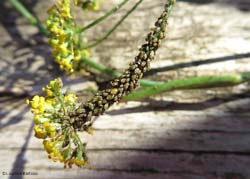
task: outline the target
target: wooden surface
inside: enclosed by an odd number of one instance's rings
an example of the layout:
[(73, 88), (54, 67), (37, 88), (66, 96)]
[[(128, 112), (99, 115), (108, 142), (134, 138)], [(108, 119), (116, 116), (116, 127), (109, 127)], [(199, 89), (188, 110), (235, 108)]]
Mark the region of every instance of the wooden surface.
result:
[[(231, 88), (200, 90), (178, 91), (168, 93), (140, 102), (131, 102), (114, 106), (104, 115), (98, 118), (94, 125), (94, 136), (82, 135), (83, 140), (88, 142), (89, 157), (92, 170), (80, 169), (75, 168), (64, 170), (61, 164), (49, 161), (40, 141), (33, 137), (33, 125), (32, 116), (23, 101), (33, 95), (40, 93), (40, 89), (51, 79), (57, 76), (62, 76), (67, 88), (73, 91), (78, 91), (83, 88), (93, 87), (97, 86), (93, 78), (88, 75), (84, 75), (80, 77), (68, 77), (58, 70), (57, 65), (53, 63), (50, 49), (45, 39), (16, 12), (11, 7), (7, 2), (0, 2), (2, 11), (0, 16), (1, 20), (0, 31), (0, 68), (1, 72), (0, 81), (0, 178), (20, 179), (49, 178), (132, 179), (231, 179), (250, 179), (250, 105), (249, 84), (244, 84)], [(147, 78), (159, 80), (166, 80), (180, 78), (187, 76), (236, 73), (250, 70), (249, 62), (250, 58), (250, 4), (248, 0), (231, 1), (227, 0), (209, 1), (178, 1), (169, 24), (168, 33), (168, 39), (163, 43), (156, 60), (152, 64), (153, 72), (148, 74)], [(160, 0), (146, 1), (124, 22), (110, 38), (92, 51), (94, 60), (111, 67), (122, 71), (136, 54), (136, 48), (142, 43), (146, 33), (159, 13), (164, 2)], [(126, 7), (91, 31), (87, 33), (90, 40), (95, 39), (109, 29), (111, 23), (115, 23), (135, 1), (130, 1)], [(101, 11), (77, 16), (78, 22), (84, 25), (99, 16), (119, 2), (118, 0), (110, 0), (103, 3)], [(46, 18), (46, 11), (52, 1), (27, 1), (26, 2), (43, 23)], [(3, 175), (4, 173), (19, 172), (35, 172), (38, 175)], [(98, 80), (104, 81), (110, 78), (97, 75)], [(81, 93), (84, 100), (88, 97)]]

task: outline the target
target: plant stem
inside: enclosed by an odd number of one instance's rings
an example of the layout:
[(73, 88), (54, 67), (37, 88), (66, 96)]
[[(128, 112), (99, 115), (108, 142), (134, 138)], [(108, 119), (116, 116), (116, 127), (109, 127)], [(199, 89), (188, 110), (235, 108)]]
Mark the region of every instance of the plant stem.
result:
[(105, 14), (89, 24), (82, 28), (80, 28), (74, 33), (81, 33), (94, 26), (98, 24), (107, 18), (111, 15), (118, 11), (118, 10), (126, 4), (129, 0), (125, 0), (123, 1), (115, 7)]
[[(89, 66), (95, 69), (104, 74), (106, 74), (112, 77), (116, 77), (115, 78), (120, 76), (121, 74), (119, 72), (111, 70), (102, 65), (95, 62), (91, 59), (83, 58), (81, 60), (84, 64)], [(157, 85), (162, 84), (162, 82), (153, 81), (149, 80), (138, 80), (140, 81), (140, 85), (144, 87), (151, 87)]]
[(169, 81), (162, 84), (156, 85), (152, 87), (147, 87), (134, 92), (128, 95), (123, 98), (123, 101), (135, 101), (165, 92), (174, 91), (172, 90), (189, 89), (209, 88), (214, 87), (222, 87), (235, 85), (249, 81), (250, 81), (250, 72), (240, 73), (242, 74), (231, 75), (211, 76), (204, 76), (188, 78)]
[(101, 43), (109, 37), (117, 28), (134, 10), (138, 7), (140, 3), (142, 3), (143, 0), (139, 0), (124, 16), (107, 32), (104, 36), (97, 40), (93, 43), (84, 47), (84, 49), (91, 48), (96, 46)]
[(9, 0), (9, 1), (17, 11), (19, 11), (30, 23), (38, 28), (40, 32), (46, 36), (48, 36), (49, 33), (48, 32), (30, 12), (24, 7), (22, 3), (21, 3), (17, 0)]
[(91, 99), (84, 103), (82, 103), (67, 116), (70, 118), (74, 117), (74, 121), (72, 124), (73, 128), (80, 131), (85, 129), (88, 124), (93, 122), (93, 117), (101, 115), (110, 108), (109, 107), (118, 102), (125, 96), (136, 89), (139, 84), (139, 80), (142, 78), (144, 73), (150, 70), (150, 62), (154, 60), (156, 52), (160, 48), (160, 43), (165, 37), (166, 31), (166, 27), (168, 23), (168, 18), (167, 14), (170, 13), (171, 8), (167, 8), (174, 5), (173, 1), (167, 1), (164, 8), (155, 22), (154, 26), (147, 35), (144, 42), (139, 49), (137, 54), (134, 59), (119, 77), (115, 78), (109, 83), (110, 85), (105, 89), (98, 91)]
[(65, 106), (63, 98), (63, 95), (61, 93), (59, 96), (59, 100), (63, 109), (65, 115), (66, 112), (65, 107)]

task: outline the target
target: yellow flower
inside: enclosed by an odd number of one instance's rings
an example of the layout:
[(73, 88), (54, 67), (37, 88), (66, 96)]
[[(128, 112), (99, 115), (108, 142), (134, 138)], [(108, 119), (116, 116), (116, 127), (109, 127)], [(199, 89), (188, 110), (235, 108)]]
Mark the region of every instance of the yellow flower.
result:
[(59, 42), (57, 39), (50, 39), (49, 42), (50, 45), (54, 48), (58, 46)]
[(40, 120), (41, 116), (39, 115), (35, 115), (34, 120), (35, 124), (40, 124), (41, 123)]
[(74, 162), (77, 166), (81, 166), (85, 165), (86, 161), (84, 160), (83, 160), (76, 158), (74, 161)]
[(61, 153), (56, 147), (55, 145), (57, 144), (55, 144), (52, 150), (53, 151), (49, 153), (49, 157), (55, 162), (57, 161), (64, 162), (65, 160)]
[(64, 59), (60, 59), (60, 61), (58, 63), (60, 64), (60, 68), (63, 69), (64, 69), (69, 72), (73, 72), (74, 71), (72, 66), (69, 61), (70, 60)]
[(34, 128), (35, 133), (35, 137), (42, 139), (45, 139), (47, 136), (47, 134), (45, 130), (41, 128), (37, 125), (35, 125)]
[(45, 104), (45, 99), (44, 97), (40, 97), (37, 95), (35, 95), (29, 103), (30, 103), (32, 108), (32, 112), (36, 114), (42, 114), (45, 110), (45, 106), (46, 102)]
[(54, 152), (53, 151), (55, 147), (55, 146), (54, 142), (49, 141), (45, 140), (43, 142), (44, 147), (47, 152), (48, 153)]
[(56, 131), (51, 131), (49, 134), (50, 139), (51, 138), (54, 138), (56, 135)]
[(32, 108), (37, 108), (39, 105), (40, 97), (37, 95), (35, 95), (32, 99), (31, 104)]
[(67, 45), (66, 44), (62, 44), (58, 46), (58, 51), (64, 56), (66, 56), (67, 55), (69, 51), (68, 52)]
[(60, 1), (59, 0), (58, 5), (60, 9), (60, 15), (63, 17), (67, 18), (71, 18), (70, 9), (70, 0), (62, 0), (64, 1)]
[(60, 142), (62, 141), (56, 141), (44, 140), (43, 142), (44, 148), (47, 152), (49, 154), (49, 158), (56, 162), (56, 161), (65, 162), (65, 160), (62, 154), (59, 150), (58, 147), (60, 148), (62, 143)]
[(69, 105), (74, 104), (77, 99), (76, 95), (72, 94), (69, 94), (64, 97), (65, 103)]
[(85, 165), (86, 164), (88, 163), (83, 159), (81, 159), (73, 157), (73, 158), (70, 159), (68, 163), (70, 167), (74, 164), (80, 167)]
[(54, 95), (52, 91), (50, 89), (46, 89), (46, 94), (47, 92), (48, 97), (53, 97)]
[(87, 132), (91, 135), (93, 135), (94, 131), (92, 127), (89, 127)]
[(50, 126), (50, 122), (47, 121), (43, 123), (43, 126), (46, 130), (47, 132), (47, 130)]
[(58, 36), (59, 42), (62, 43), (64, 42), (67, 36), (66, 36), (65, 32), (61, 29), (60, 31), (59, 29)]
[[(46, 99), (46, 103), (49, 105), (51, 105), (55, 103), (55, 100), (52, 98), (48, 98), (50, 99)], [(49, 95), (48, 94), (48, 96), (49, 96)]]
[(70, 13), (70, 8), (66, 7), (65, 7), (61, 9), (61, 16), (67, 18), (72, 18), (71, 14)]
[(100, 9), (99, 4), (99, 2), (95, 1), (93, 5), (93, 10), (97, 11), (98, 10)]
[(58, 34), (59, 29), (57, 25), (53, 25), (50, 30), (51, 32), (56, 34), (57, 32)]
[(56, 129), (53, 125), (52, 126), (50, 122), (47, 121), (43, 123), (43, 126), (46, 131), (48, 135), (48, 137), (53, 138), (55, 137), (56, 133)]

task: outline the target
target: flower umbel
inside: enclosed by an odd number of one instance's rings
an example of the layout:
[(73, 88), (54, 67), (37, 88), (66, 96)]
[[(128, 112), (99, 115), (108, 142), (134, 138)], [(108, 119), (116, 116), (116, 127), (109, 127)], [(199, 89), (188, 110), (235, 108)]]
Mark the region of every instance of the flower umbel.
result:
[[(35, 126), (34, 127), (35, 137), (43, 140), (44, 149), (46, 150), (50, 159), (64, 163), (65, 167), (75, 165), (79, 167), (87, 165), (87, 158), (86, 154), (85, 149), (86, 144), (82, 143), (76, 131), (72, 126), (72, 121), (67, 117), (70, 112), (76, 108), (76, 104), (77, 97), (73, 94), (63, 94), (61, 89), (63, 85), (62, 81), (58, 77), (58, 79), (53, 80), (42, 90), (46, 92), (46, 97), (36, 95), (31, 100), (27, 100), (27, 103), (31, 105), (31, 110), (34, 115)], [(90, 133), (89, 130), (86, 126), (86, 132)]]
[(48, 12), (49, 16), (46, 22), (46, 27), (50, 33), (49, 39), (49, 43), (53, 49), (53, 53), (55, 60), (60, 66), (60, 68), (65, 70), (68, 72), (73, 72), (79, 61), (81, 56), (86, 54), (86, 50), (81, 50), (80, 35), (75, 32), (77, 28), (76, 24), (73, 19), (71, 12), (71, 0), (58, 0), (58, 3), (50, 8)]

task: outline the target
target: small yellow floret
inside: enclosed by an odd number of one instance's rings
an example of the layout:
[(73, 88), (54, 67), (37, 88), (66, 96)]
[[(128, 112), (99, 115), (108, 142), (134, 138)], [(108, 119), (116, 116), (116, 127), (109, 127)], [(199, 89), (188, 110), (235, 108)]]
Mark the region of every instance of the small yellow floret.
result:
[(55, 145), (54, 142), (49, 141), (45, 140), (43, 142), (44, 147), (47, 152), (47, 153), (51, 153), (54, 149), (55, 146), (53, 145)]
[(39, 138), (40, 139), (45, 139), (47, 136), (47, 134), (45, 130), (41, 128), (37, 125), (35, 125), (34, 129), (35, 133), (35, 137)]
[(94, 131), (92, 127), (89, 127), (89, 128), (87, 132), (91, 135), (93, 135)]
[(75, 103), (77, 99), (76, 95), (72, 94), (69, 94), (64, 97), (65, 103), (70, 105), (71, 104)]

